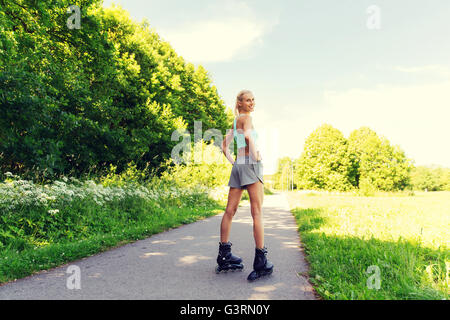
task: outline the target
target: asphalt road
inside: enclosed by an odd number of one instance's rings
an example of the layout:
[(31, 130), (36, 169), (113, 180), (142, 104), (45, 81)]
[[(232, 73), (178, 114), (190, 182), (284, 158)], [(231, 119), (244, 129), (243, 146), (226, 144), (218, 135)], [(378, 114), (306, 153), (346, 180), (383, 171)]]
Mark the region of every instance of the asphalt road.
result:
[(88, 299), (101, 300), (112, 299), (223, 300), (269, 299), (281, 300), (315, 299), (314, 291), (303, 274), (307, 269), (294, 218), (289, 211), (287, 201), (284, 194), (277, 194), (264, 197), (263, 211), (265, 235), (265, 243), (268, 250), (268, 259), (274, 263), (274, 271), (272, 275), (249, 283), (246, 279), (252, 268), (254, 253), (254, 241), (252, 232), (252, 221), (249, 204), (239, 207), (232, 224), (230, 239), (233, 253), (243, 258), (244, 271), (215, 274), (216, 260), (218, 251), (219, 231), (222, 214), (158, 234), (142, 240), (89, 257), (0, 286), (0, 299)]

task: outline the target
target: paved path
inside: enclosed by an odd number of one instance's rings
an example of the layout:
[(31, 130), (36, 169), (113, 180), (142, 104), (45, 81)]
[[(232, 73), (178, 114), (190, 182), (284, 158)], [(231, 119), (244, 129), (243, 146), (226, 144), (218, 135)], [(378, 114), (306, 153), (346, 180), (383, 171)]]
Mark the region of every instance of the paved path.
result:
[[(268, 250), (268, 257), (275, 265), (273, 275), (250, 283), (246, 279), (251, 270), (254, 256), (254, 242), (252, 232), (252, 221), (249, 204), (240, 206), (233, 221), (230, 238), (233, 252), (243, 258), (245, 267), (243, 272), (214, 273), (218, 251), (219, 231), (222, 214), (187, 225), (86, 258), (73, 262), (69, 264), (0, 286), (0, 299), (120, 299), (217, 300), (274, 299), (279, 300), (316, 299), (312, 288), (305, 277), (298, 275), (307, 271), (294, 218), (289, 211), (287, 201), (283, 193), (264, 197), (263, 211), (265, 230), (265, 243)], [(70, 265), (78, 265), (81, 276), (81, 289), (68, 289), (66, 283), (71, 274), (66, 272)]]

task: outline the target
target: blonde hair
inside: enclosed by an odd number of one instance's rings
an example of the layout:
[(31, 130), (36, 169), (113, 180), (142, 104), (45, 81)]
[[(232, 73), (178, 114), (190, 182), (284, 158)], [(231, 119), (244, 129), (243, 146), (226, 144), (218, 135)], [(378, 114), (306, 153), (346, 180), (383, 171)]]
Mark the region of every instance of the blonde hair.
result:
[(238, 94), (236, 98), (235, 108), (234, 112), (236, 117), (239, 116), (239, 112), (238, 101), (242, 101), (244, 95), (249, 93), (251, 94), (253, 93), (249, 90), (241, 90)]

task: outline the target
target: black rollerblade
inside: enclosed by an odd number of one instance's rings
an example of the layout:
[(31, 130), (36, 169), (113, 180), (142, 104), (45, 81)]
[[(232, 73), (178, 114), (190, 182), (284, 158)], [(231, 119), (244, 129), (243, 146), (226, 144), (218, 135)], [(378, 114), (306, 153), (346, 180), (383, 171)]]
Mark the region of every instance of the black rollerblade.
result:
[(254, 270), (250, 273), (247, 279), (247, 280), (252, 281), (253, 281), (263, 276), (269, 275), (272, 274), (274, 265), (269, 261), (266, 259), (267, 250), (265, 247), (262, 249), (255, 248), (255, 256), (253, 266)]
[(219, 242), (219, 253), (217, 259), (218, 266), (215, 268), (216, 273), (220, 273), (222, 271), (226, 271), (230, 270), (234, 271), (237, 270), (241, 271), (244, 267), (242, 263), (242, 259), (236, 256), (231, 253), (231, 243), (229, 242), (223, 243)]

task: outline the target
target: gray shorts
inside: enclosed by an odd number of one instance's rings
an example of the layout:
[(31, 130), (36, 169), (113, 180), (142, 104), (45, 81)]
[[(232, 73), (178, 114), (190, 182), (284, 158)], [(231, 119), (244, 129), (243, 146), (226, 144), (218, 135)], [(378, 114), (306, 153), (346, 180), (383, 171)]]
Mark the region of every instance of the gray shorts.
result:
[(258, 180), (264, 183), (263, 178), (263, 165), (261, 161), (252, 161), (249, 156), (237, 158), (232, 168), (232, 169), (228, 185), (233, 188), (246, 189), (248, 185), (250, 185), (258, 181)]

